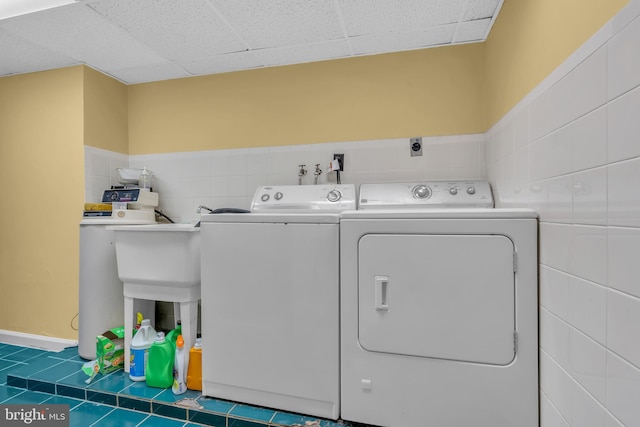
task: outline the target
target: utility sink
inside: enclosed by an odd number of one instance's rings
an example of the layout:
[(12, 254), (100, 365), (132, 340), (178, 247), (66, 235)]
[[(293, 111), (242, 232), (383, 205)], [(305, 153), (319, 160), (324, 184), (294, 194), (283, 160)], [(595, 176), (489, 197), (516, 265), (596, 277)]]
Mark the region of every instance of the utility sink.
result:
[[(174, 302), (174, 315), (181, 320), (185, 348), (190, 349), (196, 340), (198, 303), (201, 295), (200, 250), (200, 228), (187, 224), (156, 224), (154, 225), (120, 225), (106, 228), (114, 231), (118, 276), (123, 283), (125, 344), (124, 348), (125, 372), (130, 371), (130, 352), (135, 313), (134, 308), (134, 300), (140, 299), (145, 300)], [(185, 355), (185, 365), (188, 364), (188, 351)]]
[(123, 283), (128, 284), (163, 286), (174, 288), (187, 288), (200, 286), (200, 229), (190, 224), (154, 224), (152, 225), (128, 225), (108, 227), (115, 231), (115, 244), (118, 272), (118, 276)]

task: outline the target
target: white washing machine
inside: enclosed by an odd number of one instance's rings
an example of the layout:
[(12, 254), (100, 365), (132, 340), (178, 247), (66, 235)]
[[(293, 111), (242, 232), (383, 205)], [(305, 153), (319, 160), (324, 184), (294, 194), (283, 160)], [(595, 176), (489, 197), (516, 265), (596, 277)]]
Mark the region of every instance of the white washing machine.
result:
[(356, 207), (355, 187), (351, 185), (261, 186), (254, 197), (250, 214), (203, 214), (201, 222), (201, 294), (203, 350), (202, 373), (204, 395), (322, 417), (337, 419), (339, 412), (339, 212)]
[(484, 181), (455, 181), (361, 185), (358, 211), (343, 212), (341, 222), (341, 404), (342, 419), (387, 427), (531, 427), (538, 426), (537, 222), (534, 211), (522, 209), (493, 209), (493, 200), (489, 183)]

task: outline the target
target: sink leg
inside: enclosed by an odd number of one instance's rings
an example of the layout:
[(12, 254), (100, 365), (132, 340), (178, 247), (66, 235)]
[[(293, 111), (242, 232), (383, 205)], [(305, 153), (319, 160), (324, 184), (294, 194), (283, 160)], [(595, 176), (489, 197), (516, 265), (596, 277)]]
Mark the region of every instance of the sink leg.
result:
[(176, 302), (173, 302), (174, 322), (174, 327), (177, 327), (177, 322), (181, 320), (180, 303)]
[(130, 373), (130, 350), (132, 337), (133, 323), (134, 310), (133, 303), (134, 303), (133, 298), (124, 296), (124, 362), (124, 370), (126, 373)]
[(185, 367), (188, 367), (189, 357), (189, 351), (195, 342), (197, 331), (197, 323), (198, 301), (193, 301), (183, 302), (179, 304), (179, 312), (182, 325), (182, 332), (184, 343)]

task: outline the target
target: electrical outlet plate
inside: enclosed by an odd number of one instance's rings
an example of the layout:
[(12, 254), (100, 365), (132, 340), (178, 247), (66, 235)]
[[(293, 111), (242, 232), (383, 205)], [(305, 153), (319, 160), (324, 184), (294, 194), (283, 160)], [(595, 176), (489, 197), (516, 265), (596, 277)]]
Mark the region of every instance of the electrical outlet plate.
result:
[(422, 137), (413, 137), (415, 138), (410, 138), (410, 152), (412, 157), (417, 156), (422, 156)]
[(334, 161), (336, 159), (338, 159), (340, 163), (340, 171), (344, 171), (344, 154), (334, 154), (333, 157)]

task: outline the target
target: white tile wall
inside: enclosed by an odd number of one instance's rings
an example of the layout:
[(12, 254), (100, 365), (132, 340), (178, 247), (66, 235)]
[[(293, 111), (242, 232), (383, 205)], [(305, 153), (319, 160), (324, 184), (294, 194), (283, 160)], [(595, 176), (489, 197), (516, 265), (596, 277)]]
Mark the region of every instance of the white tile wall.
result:
[(608, 169), (608, 222), (610, 226), (619, 226), (640, 227), (640, 188), (637, 184), (640, 180), (640, 156), (633, 159), (616, 163), (609, 164)]
[(118, 181), (118, 174), (116, 169), (122, 167), (128, 167), (129, 159), (128, 155), (90, 147), (85, 147), (85, 201), (96, 203), (101, 200), (103, 190), (110, 188), (111, 185), (117, 185)]
[(544, 425), (548, 427), (568, 427), (569, 425), (563, 417), (559, 413), (557, 409), (553, 405), (546, 395), (541, 394), (540, 399), (540, 419), (541, 425)]
[(575, 329), (571, 328), (569, 342), (569, 359), (570, 371), (575, 380), (588, 392), (603, 405), (606, 403), (606, 348)]
[(570, 125), (572, 129), (573, 147), (573, 171), (578, 171), (607, 164), (607, 107), (602, 107), (576, 120)]
[(640, 426), (640, 234), (640, 0), (633, 0), (619, 14), (552, 74), (487, 133), (486, 148), (487, 176), (494, 186), (498, 205), (532, 207), (540, 214), (540, 265), (541, 427), (623, 427)]
[(613, 417), (626, 427), (633, 426), (637, 426), (640, 419), (640, 405), (637, 404), (640, 400), (640, 369), (617, 355), (610, 351), (607, 354), (607, 408)]
[(583, 388), (579, 384), (574, 382), (572, 389), (572, 397), (571, 420), (572, 425), (587, 427), (601, 427), (605, 425), (606, 421), (606, 409)]
[(569, 292), (569, 284), (572, 276), (559, 270), (553, 269), (545, 265), (541, 265), (539, 274), (540, 288), (540, 306), (544, 308), (554, 315), (567, 322), (569, 318), (569, 309), (570, 305)]
[(610, 227), (608, 230), (608, 263), (609, 267), (608, 280), (608, 286), (634, 296), (640, 298), (640, 265), (638, 257), (640, 253), (640, 229), (627, 227)]
[(138, 168), (145, 166), (154, 172), (153, 187), (160, 195), (160, 210), (177, 222), (197, 222), (200, 216), (195, 212), (200, 204), (213, 208), (226, 207), (249, 208), (255, 190), (262, 185), (293, 185), (298, 183), (298, 164), (305, 164), (308, 171), (303, 180), (304, 185), (313, 184), (315, 165), (319, 164), (322, 171), (318, 183), (336, 182), (335, 173), (326, 174), (327, 166), (335, 153), (345, 153), (345, 171), (341, 173), (341, 181), (358, 185), (365, 182), (379, 182), (432, 179), (480, 179), (484, 177), (485, 163), (484, 134), (443, 137), (423, 137), (423, 156), (410, 157), (409, 138), (385, 140), (346, 142), (293, 146), (126, 156), (86, 147), (86, 156), (92, 163), (101, 163), (100, 175), (96, 176), (96, 169), (87, 167), (85, 180), (93, 184), (87, 191), (87, 201), (94, 201), (99, 199), (104, 189), (118, 181), (111, 176), (116, 174), (115, 167), (126, 165)]

